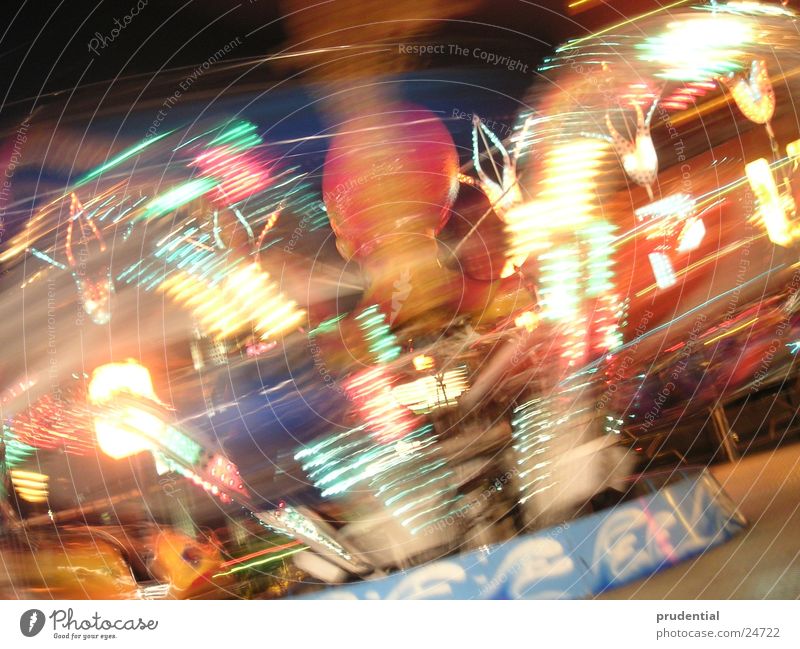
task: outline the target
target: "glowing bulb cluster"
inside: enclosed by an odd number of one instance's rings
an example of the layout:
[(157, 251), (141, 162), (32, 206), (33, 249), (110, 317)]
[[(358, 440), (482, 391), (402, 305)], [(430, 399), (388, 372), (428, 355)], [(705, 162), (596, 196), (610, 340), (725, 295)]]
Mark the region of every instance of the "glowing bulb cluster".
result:
[(11, 469), (10, 474), (11, 482), (17, 495), (20, 499), (30, 503), (42, 503), (47, 501), (49, 491), (48, 486), (49, 478), (47, 475), (36, 472), (17, 469)]
[(548, 243), (560, 232), (572, 232), (578, 227), (592, 220), (596, 214), (596, 185), (603, 166), (609, 158), (610, 147), (608, 143), (602, 140), (582, 138), (553, 147), (546, 155), (540, 191), (532, 201), (520, 204), (506, 214), (506, 229), (511, 238), (510, 255), (515, 258), (523, 258), (549, 247)]
[(189, 309), (198, 321), (202, 330), (218, 339), (226, 338), (249, 326), (261, 340), (270, 340), (296, 329), (304, 320), (305, 312), (297, 307), (296, 303), (286, 298), (270, 279), (269, 274), (253, 263), (243, 263), (229, 273), (220, 281), (216, 283), (189, 273), (177, 272), (163, 282), (159, 288), (177, 303)]

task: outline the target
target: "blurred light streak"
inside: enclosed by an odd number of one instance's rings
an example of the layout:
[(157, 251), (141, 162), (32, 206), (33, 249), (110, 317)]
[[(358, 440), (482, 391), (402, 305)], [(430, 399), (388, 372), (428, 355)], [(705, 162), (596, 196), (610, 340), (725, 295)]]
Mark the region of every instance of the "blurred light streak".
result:
[(727, 330), (720, 334), (706, 341), (704, 341), (704, 345), (709, 345), (722, 339), (749, 326), (754, 325), (758, 318), (759, 317), (755, 317), (734, 328)]
[(655, 75), (664, 79), (689, 82), (694, 81), (705, 81), (740, 70), (742, 66), (735, 58), (745, 46), (753, 42), (756, 35), (749, 23), (730, 15), (714, 14), (713, 20), (707, 17), (685, 18), (668, 23), (665, 31), (658, 35), (646, 37), (637, 47), (640, 51), (638, 58), (643, 61), (663, 65), (665, 69)]
[(45, 253), (42, 252), (35, 248), (29, 248), (30, 252), (36, 257), (58, 269), (63, 270), (67, 270), (67, 266), (57, 261)]
[(264, 555), (271, 554), (293, 547), (300, 545), (300, 541), (294, 540), (291, 542), (267, 548), (224, 562), (220, 566), (220, 568), (227, 568)]
[[(603, 140), (583, 138), (555, 146), (546, 153), (545, 168), (541, 182), (541, 190), (533, 200), (520, 204), (509, 211), (506, 220), (506, 228), (511, 238), (509, 257), (522, 258), (547, 248), (551, 231), (574, 231), (595, 217), (595, 190), (600, 168), (609, 156), (609, 144)], [(556, 253), (549, 251), (543, 254), (551, 256)], [(558, 214), (557, 223), (553, 223), (553, 217)], [(544, 317), (552, 317), (547, 312)], [(554, 272), (560, 272), (557, 267)]]
[(255, 518), (264, 526), (272, 530), (282, 533), (298, 540), (308, 545), (318, 545), (349, 562), (353, 560), (352, 556), (338, 543), (326, 534), (320, 531), (316, 524), (301, 512), (289, 505), (281, 503), (277, 509), (265, 512), (254, 513)]
[[(646, 333), (626, 343), (614, 351), (615, 355), (634, 345), (638, 345), (643, 341), (658, 332), (668, 328), (687, 317), (705, 308), (711, 304), (735, 292), (740, 291), (749, 285), (757, 282), (769, 275), (778, 272), (784, 268), (786, 264), (779, 264), (738, 285), (715, 296), (677, 316), (669, 321), (655, 327)], [(736, 246), (744, 245), (744, 242), (737, 242)], [(570, 378), (567, 378), (563, 383), (569, 382)], [(595, 365), (600, 361), (597, 361), (589, 366)]]
[[(688, 310), (680, 315), (621, 345), (613, 350), (613, 354), (607, 355), (589, 363), (573, 372), (559, 383), (559, 387), (569, 386), (580, 375), (595, 372), (598, 365), (606, 359), (616, 356), (625, 350), (639, 345), (645, 340), (659, 332), (668, 329), (680, 321), (702, 310), (715, 302), (743, 289), (747, 286), (757, 282), (769, 275), (782, 270), (787, 264), (779, 264), (743, 283), (723, 292)], [(741, 241), (736, 245), (742, 245)], [(796, 265), (800, 267), (800, 262)]]
[[(786, 3), (781, 3), (785, 6), (780, 6), (771, 3), (750, 1), (734, 1), (728, 2), (723, 5), (726, 11), (733, 13), (739, 13), (743, 15), (783, 16), (790, 17), (796, 16), (792, 11), (785, 8)], [(708, 11), (713, 11), (713, 3), (707, 7), (702, 8)]]
[(161, 216), (169, 213), (217, 187), (218, 183), (214, 179), (206, 178), (198, 178), (178, 185), (169, 189), (164, 193), (154, 198), (144, 206), (143, 218), (149, 218)]
[(260, 566), (276, 562), (298, 553), (309, 549), (308, 547), (304, 546), (274, 556), (270, 556), (256, 561), (252, 561), (246, 564), (238, 566), (224, 572), (214, 574), (212, 578), (217, 578)]
[(191, 163), (199, 168), (204, 176), (211, 178), (218, 183), (214, 191), (214, 201), (224, 207), (234, 205), (267, 187), (271, 181), (270, 165), (252, 149), (263, 144), (255, 124), (243, 120), (225, 125), (224, 129), (211, 140), (207, 149), (195, 157)]
[(425, 424), (390, 444), (379, 442), (369, 435), (364, 425), (339, 434), (329, 436), (297, 452), (295, 458), (324, 498), (345, 495), (361, 483), (365, 483), (371, 493), (383, 503), (410, 533), (414, 534), (453, 513), (460, 498), (452, 483), (453, 472), (447, 468), (447, 462), (439, 456), (436, 445), (438, 438), (430, 424)]
[(690, 195), (683, 193), (679, 193), (671, 195), (642, 207), (638, 208), (634, 211), (638, 221), (650, 223), (654, 221), (658, 221), (672, 217), (683, 221), (695, 211), (695, 201)]
[(677, 284), (676, 276), (670, 260), (668, 256), (662, 252), (649, 253), (648, 256), (656, 281), (656, 286), (660, 289), (665, 289)]
[(77, 188), (98, 177), (125, 161), (135, 156), (156, 142), (170, 135), (174, 131), (167, 131), (160, 135), (142, 140), (130, 148), (126, 149), (103, 164), (89, 172), (75, 183), (74, 187)]
[[(8, 470), (23, 463), (29, 457), (33, 454), (36, 448), (19, 440), (11, 429), (7, 425), (3, 424), (2, 429), (2, 435), (0, 439), (3, 443), (5, 447), (5, 465)], [(2, 485), (0, 485), (0, 490), (2, 490)]]
[(706, 229), (702, 219), (692, 217), (687, 222), (681, 232), (678, 239), (677, 252), (683, 253), (697, 250), (700, 246), (706, 234)]
[[(697, 100), (709, 93), (718, 89), (717, 83), (709, 81), (695, 81), (691, 82), (687, 82), (662, 99), (659, 103), (662, 107), (668, 110), (684, 110), (690, 106), (695, 104)], [(674, 122), (674, 117), (670, 119)]]
[(11, 429), (14, 436), (19, 442), (34, 448), (49, 449), (61, 449), (65, 452), (76, 455), (86, 455), (95, 450), (95, 441), (93, 437), (93, 419), (86, 402), (86, 391), (83, 382), (59, 388), (52, 394), (45, 394), (24, 410), (16, 414), (11, 423)]
[(130, 361), (123, 363), (112, 363), (100, 366), (94, 370), (89, 386), (89, 399), (91, 403), (96, 404), (109, 400), (121, 392), (126, 392), (153, 400), (158, 401), (152, 382), (149, 370), (135, 361)]
[(345, 384), (345, 390), (358, 409), (360, 417), (377, 441), (386, 444), (397, 441), (410, 433), (420, 423), (408, 407), (400, 403), (393, 391), (393, 385), (396, 381), (396, 377), (391, 377), (385, 368), (379, 366), (358, 373), (348, 379)]
[(661, 6), (658, 8), (615, 24), (598, 31), (594, 32), (587, 36), (570, 41), (564, 45), (556, 49), (557, 53), (571, 49), (590, 39), (592, 39), (643, 19), (691, 2), (696, 0), (679, 0), (670, 4)]
[(786, 149), (788, 158), (792, 161), (792, 171), (796, 171), (800, 162), (800, 140), (795, 140), (787, 144)]
[(397, 338), (393, 333), (384, 313), (380, 311), (378, 305), (372, 305), (362, 310), (355, 318), (358, 328), (363, 332), (364, 338), (373, 357), (375, 363), (381, 363), (390, 362), (398, 358), (401, 352), (401, 348), (397, 343)]
[(419, 371), (423, 371), (433, 369), (435, 366), (435, 360), (432, 356), (425, 354), (419, 354), (413, 358), (412, 362), (415, 370)]
[[(688, 274), (694, 270), (716, 259), (724, 256), (734, 251), (743, 246), (749, 245), (766, 234), (761, 234), (742, 241), (736, 241), (714, 252), (699, 260), (688, 265), (684, 269), (675, 272), (676, 279)], [(657, 284), (654, 283), (636, 293), (634, 297), (639, 298), (659, 288)], [(783, 265), (766, 272), (767, 273), (772, 272)]]
[(540, 318), (537, 312), (530, 310), (525, 311), (515, 318), (514, 323), (516, 327), (523, 328), (530, 333), (538, 326)]

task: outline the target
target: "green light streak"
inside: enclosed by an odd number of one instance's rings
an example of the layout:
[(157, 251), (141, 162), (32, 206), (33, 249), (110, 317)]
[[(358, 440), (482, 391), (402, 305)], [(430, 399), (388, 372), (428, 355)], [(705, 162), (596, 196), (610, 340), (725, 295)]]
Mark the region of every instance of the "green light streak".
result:
[(262, 143), (262, 139), (255, 133), (256, 127), (253, 123), (246, 121), (241, 121), (234, 123), (224, 130), (209, 142), (209, 147), (216, 147), (224, 145), (235, 151), (243, 150), (255, 147)]
[(307, 550), (309, 547), (301, 547), (301, 548), (290, 550), (284, 553), (240, 565), (225, 572), (214, 574), (212, 578), (216, 578), (229, 575), (238, 572), (281, 560), (294, 554)]
[(215, 180), (208, 178), (199, 178), (173, 187), (163, 194), (153, 199), (145, 206), (142, 218), (150, 218), (163, 215), (169, 213), (204, 194), (214, 188), (218, 184)]
[(338, 322), (345, 318), (347, 314), (342, 314), (323, 321), (315, 328), (308, 332), (308, 336), (313, 337), (325, 333), (329, 333), (335, 330)]
[(75, 188), (79, 187), (96, 178), (125, 161), (135, 156), (154, 143), (171, 134), (174, 131), (167, 131), (161, 135), (154, 137), (144, 139), (132, 147), (123, 151), (102, 165), (89, 172), (77, 181)]

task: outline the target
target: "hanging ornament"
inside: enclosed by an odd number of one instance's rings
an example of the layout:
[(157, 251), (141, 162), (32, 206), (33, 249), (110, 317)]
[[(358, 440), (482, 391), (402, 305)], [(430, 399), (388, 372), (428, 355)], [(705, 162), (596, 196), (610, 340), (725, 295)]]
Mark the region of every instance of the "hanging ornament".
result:
[[(518, 181), (516, 170), (516, 165), (519, 152), (519, 143), (515, 148), (512, 154), (508, 152), (498, 137), (483, 123), (478, 115), (473, 115), (472, 144), (473, 165), (478, 176), (477, 180), (463, 173), (458, 174), (459, 181), (479, 189), (484, 193), (498, 217), (505, 222), (505, 216), (510, 209), (522, 202), (522, 194)], [(493, 180), (484, 170), (480, 161), (481, 157), (479, 137), (486, 149), (497, 180)], [(495, 147), (500, 154), (503, 162), (502, 170), (498, 170), (496, 162), (492, 156), (489, 141)], [(519, 142), (524, 139), (520, 137)]]
[[(747, 119), (755, 123), (764, 125), (769, 138), (774, 161), (778, 161), (780, 157), (779, 145), (771, 124), (771, 120), (774, 115), (776, 104), (776, 99), (774, 89), (770, 80), (765, 60), (755, 58), (751, 63), (748, 77), (733, 74), (725, 76), (719, 78), (720, 83), (728, 88), (737, 106)], [(785, 168), (781, 168), (780, 173), (784, 183), (790, 189), (791, 187), (788, 172)]]
[[(499, 138), (483, 123), (478, 115), (473, 115), (472, 150), (473, 165), (478, 176), (478, 180), (461, 172), (458, 177), (460, 182), (479, 189), (486, 197), (490, 204), (491, 208), (500, 220), (507, 224), (507, 214), (524, 201), (517, 174), (517, 162), (528, 131), (532, 122), (532, 118), (526, 119), (513, 151), (509, 153)], [(526, 255), (508, 257), (500, 274), (501, 278), (509, 277), (526, 261)], [(494, 181), (484, 170), (481, 163), (481, 156), (479, 138), (485, 148), (496, 178)], [(491, 151), (490, 141), (500, 154), (503, 162), (502, 170), (499, 170)], [(460, 247), (477, 229), (488, 213), (483, 215), (462, 240)]]
[(728, 88), (736, 104), (746, 118), (758, 124), (768, 124), (774, 115), (776, 100), (774, 89), (770, 80), (765, 61), (756, 59), (751, 62), (749, 76), (746, 78), (739, 74), (720, 77), (720, 82)]
[(612, 122), (610, 114), (606, 113), (605, 122), (611, 138), (605, 138), (610, 142), (622, 162), (623, 167), (629, 178), (639, 185), (645, 187), (651, 200), (653, 196), (652, 186), (655, 182), (658, 174), (658, 159), (650, 131), (650, 124), (658, 102), (658, 96), (653, 101), (646, 114), (643, 112), (640, 102), (634, 100), (632, 104), (636, 115), (636, 133), (633, 141), (627, 140), (617, 131)]

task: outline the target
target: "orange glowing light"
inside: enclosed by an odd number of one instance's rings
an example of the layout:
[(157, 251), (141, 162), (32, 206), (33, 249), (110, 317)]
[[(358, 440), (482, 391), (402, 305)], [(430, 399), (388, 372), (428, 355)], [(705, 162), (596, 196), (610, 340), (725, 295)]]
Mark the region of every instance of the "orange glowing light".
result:
[[(105, 454), (114, 459), (121, 459), (145, 451), (154, 449), (156, 441), (164, 436), (166, 425), (162, 418), (147, 406), (147, 402), (159, 404), (158, 399), (154, 391), (149, 370), (131, 359), (125, 363), (112, 363), (98, 367), (93, 373), (89, 386), (89, 402), (99, 408), (94, 418), (95, 433), (98, 445)], [(140, 398), (142, 402), (141, 407), (135, 403), (114, 403), (116, 398), (122, 395), (128, 395)]]
[(414, 367), (418, 371), (422, 371), (432, 369), (435, 365), (435, 360), (430, 355), (421, 354), (413, 358)]
[(517, 327), (524, 328), (529, 332), (532, 332), (538, 324), (539, 320), (537, 314), (532, 311), (525, 311), (516, 318), (514, 322)]

